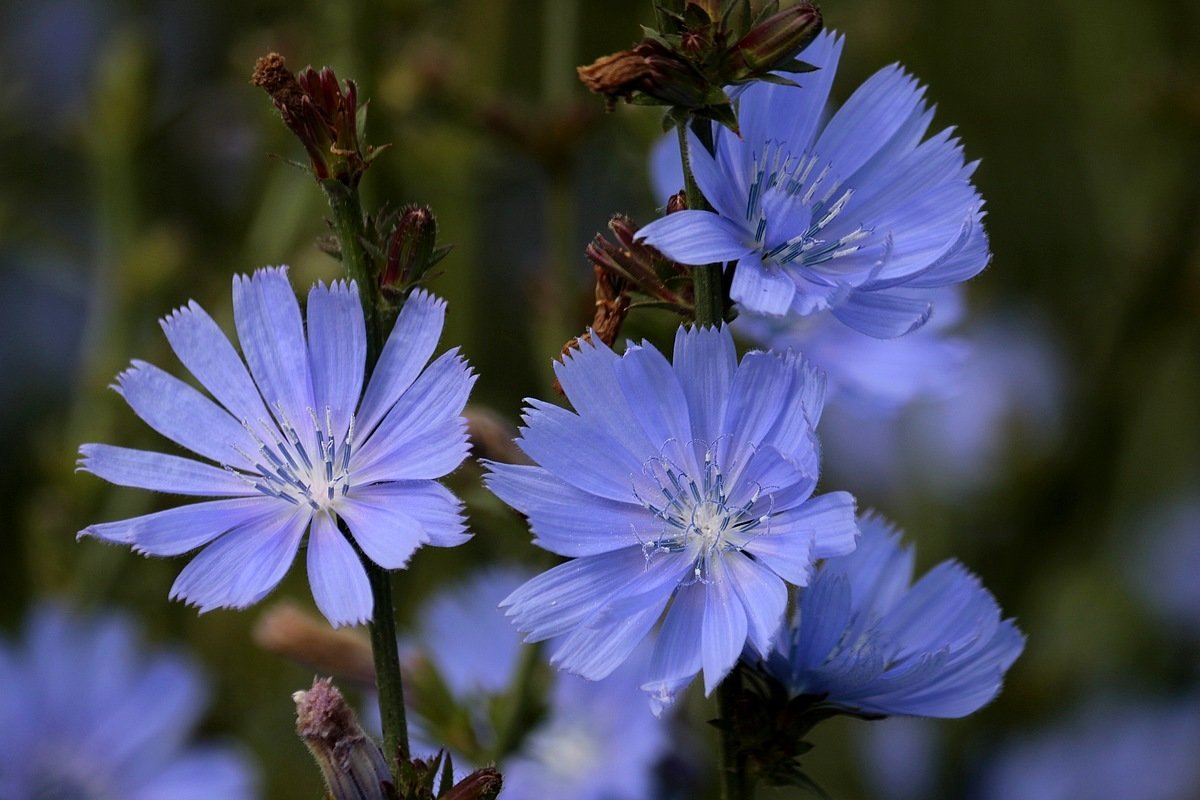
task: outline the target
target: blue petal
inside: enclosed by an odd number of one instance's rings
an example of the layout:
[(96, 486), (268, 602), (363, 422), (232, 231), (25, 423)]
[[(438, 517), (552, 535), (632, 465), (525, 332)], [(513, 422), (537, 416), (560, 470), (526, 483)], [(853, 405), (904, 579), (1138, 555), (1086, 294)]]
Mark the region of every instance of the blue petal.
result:
[(273, 527), (236, 528), (206, 547), (182, 570), (171, 589), (170, 596), (196, 606), (202, 614), (215, 608), (244, 608), (261, 600), (276, 586), (286, 573), (292, 562), (311, 517), (307, 509), (299, 509), (290, 513), (284, 512)]
[(635, 501), (638, 493), (648, 497), (659, 488), (643, 475), (644, 456), (631, 453), (615, 439), (589, 420), (581, 418), (562, 408), (532, 399), (526, 414), (527, 427), (523, 429), (519, 444), (532, 459), (556, 476), (584, 492), (620, 502), (630, 503)]
[(242, 454), (256, 453), (259, 445), (238, 421), (190, 386), (148, 363), (134, 360), (132, 367), (118, 375), (116, 389), (140, 418), (156, 431), (193, 452), (223, 464), (233, 465), (245, 469), (253, 469), (253, 463)]
[(184, 495), (207, 496), (249, 496), (258, 494), (247, 479), (232, 472), (187, 458), (103, 444), (86, 444), (81, 446), (78, 468), (118, 485)]
[(419, 289), (411, 295), (404, 305), (374, 369), (358, 412), (356, 423), (362, 437), (368, 436), (429, 362), (442, 332), (446, 308), (445, 301)]
[(309, 293), (306, 309), (307, 313), (308, 347), (312, 370), (313, 390), (318, 420), (325, 424), (325, 409), (329, 408), (335, 441), (341, 441), (347, 432), (350, 419), (361, 395), (366, 355), (366, 336), (364, 319), (356, 285), (336, 281), (328, 288), (320, 283), (313, 286)]
[(643, 689), (660, 696), (661, 701), (675, 694), (681, 683), (689, 682), (703, 667), (701, 650), (702, 630), (706, 593), (705, 585), (700, 582), (694, 582), (677, 590), (657, 636)]
[(185, 308), (178, 309), (163, 319), (160, 323), (172, 348), (183, 364), (218, 401), (241, 423), (267, 422), (271, 417), (245, 365), (229, 341), (209, 315), (193, 301)]
[(370, 586), (361, 561), (351, 545), (338, 529), (332, 517), (324, 512), (314, 516), (308, 542), (307, 565), (310, 586), (318, 608), (334, 627), (365, 622), (372, 618), (373, 602)]
[(745, 612), (748, 624), (748, 640), (760, 655), (765, 655), (771, 650), (774, 638), (783, 622), (788, 600), (788, 592), (785, 583), (772, 571), (755, 560), (735, 551), (724, 553), (722, 559), (726, 569), (726, 574)]
[(129, 800), (210, 800), (215, 797), (224, 800), (251, 800), (259, 795), (253, 773), (245, 758), (233, 750), (213, 747), (192, 747), (186, 754), (171, 761), (139, 788)]
[(816, 142), (815, 149), (823, 159), (831, 163), (843, 180), (851, 176), (889, 141), (914, 115), (921, 116), (925, 109), (923, 102), (924, 88), (896, 64), (878, 71), (859, 87), (834, 115), (827, 124)]
[(636, 421), (655, 448), (652, 455), (668, 457), (684, 468), (690, 474), (697, 474), (698, 469), (693, 450), (690, 446), (692, 440), (688, 404), (679, 381), (669, 362), (657, 349), (647, 344), (640, 347), (631, 347), (615, 366), (616, 377)]
[(893, 291), (870, 292), (851, 289), (842, 300), (831, 309), (834, 316), (849, 327), (867, 335), (883, 339), (892, 338), (906, 334), (922, 326), (932, 313), (932, 306), (925, 297), (912, 297)]
[(713, 447), (724, 432), (725, 408), (737, 367), (737, 356), (732, 337), (727, 327), (703, 328), (679, 326), (676, 334), (673, 359), (676, 376), (686, 399), (693, 437), (708, 447)]
[(662, 523), (642, 506), (613, 501), (590, 494), (567, 484), (540, 467), (487, 462), (490, 472), (485, 478), (486, 486), (503, 501), (528, 517), (538, 546), (563, 556), (588, 556), (639, 545), (652, 539)]
[(316, 452), (316, 441), (310, 410), (315, 409), (308, 353), (300, 310), (285, 268), (258, 270), (250, 276), (235, 276), (233, 292), (235, 323), (242, 349), (259, 390), (280, 424), (294, 427), (308, 452)]
[(844, 575), (822, 571), (800, 597), (798, 621), (790, 654), (793, 669), (798, 673), (817, 669), (824, 665), (834, 649), (843, 639), (851, 619), (851, 591), (849, 582)]
[(351, 492), (351, 498), (367, 496), (380, 504), (398, 506), (422, 527), (428, 537), (428, 544), (440, 547), (453, 547), (468, 541), (472, 535), (466, 531), (466, 522), (463, 512), (463, 504), (450, 490), (433, 480), (407, 480), (374, 484)]
[(730, 297), (750, 312), (779, 316), (787, 314), (796, 293), (796, 286), (792, 278), (781, 268), (771, 265), (765, 265), (757, 254), (747, 253), (737, 264), (730, 289)]
[(375, 430), (359, 447), (351, 461), (352, 479), (357, 483), (385, 480), (441, 477), (456, 468), (467, 453), (465, 423), (461, 414), (476, 378), (456, 349), (451, 349), (433, 362), (398, 400)]
[(172, 556), (182, 554), (201, 546), (234, 527), (250, 524), (261, 524), (280, 513), (286, 503), (264, 496), (251, 497), (195, 503), (120, 521), (91, 525), (79, 533), (79, 537), (94, 536), (109, 542), (131, 545), (135, 552), (157, 556)]
[(702, 659), (706, 695), (710, 694), (733, 667), (745, 646), (748, 632), (748, 623), (745, 611), (732, 585), (733, 581), (724, 559), (720, 557), (710, 559), (709, 581), (706, 585), (705, 609), (702, 625)]
[(637, 231), (636, 239), (656, 248), (669, 258), (682, 264), (701, 265), (737, 260), (751, 252), (753, 248), (748, 243), (753, 237), (738, 224), (713, 212), (694, 210), (684, 210), (664, 216)]
[(555, 373), (565, 394), (580, 417), (604, 431), (632, 454), (644, 459), (658, 454), (661, 441), (652, 442), (645, 436), (625, 394), (617, 380), (616, 365), (621, 359), (601, 342), (581, 341), (578, 348), (571, 348), (561, 362), (554, 362)]
[(738, 226), (736, 235), (741, 242), (753, 240), (752, 229), (748, 227), (747, 200), (752, 172), (753, 154), (742, 140), (726, 129), (715, 125), (718, 129), (715, 135), (716, 157), (711, 156), (693, 132), (688, 132), (689, 162), (699, 189), (711, 206), (722, 219), (733, 221)]
[(802, 505), (779, 512), (771, 517), (768, 533), (754, 539), (745, 549), (760, 556), (770, 565), (770, 556), (760, 542), (774, 550), (769, 543), (777, 537), (812, 536), (812, 556), (818, 559), (844, 555), (853, 551), (860, 533), (855, 516), (855, 500), (848, 492), (832, 492), (814, 497)]
[(337, 512), (347, 523), (354, 538), (368, 558), (385, 569), (400, 569), (406, 566), (414, 551), (429, 540), (429, 535), (414, 517), (397, 506), (391, 493), (373, 486), (354, 487), (349, 494), (338, 503)]
[(753, 83), (743, 92), (739, 100), (738, 119), (745, 141), (756, 148), (769, 141), (775, 141), (796, 157), (808, 150), (824, 118), (824, 114), (845, 38), (830, 31), (824, 31), (798, 55), (805, 61), (819, 68), (815, 72), (785, 76), (800, 84), (800, 89), (761, 82)]

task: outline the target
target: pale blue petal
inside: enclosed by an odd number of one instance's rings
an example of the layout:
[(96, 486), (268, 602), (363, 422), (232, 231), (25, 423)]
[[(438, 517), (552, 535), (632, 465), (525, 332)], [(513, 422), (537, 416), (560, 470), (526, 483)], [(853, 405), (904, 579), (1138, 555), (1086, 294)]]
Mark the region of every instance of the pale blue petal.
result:
[(634, 502), (639, 491), (645, 496), (659, 490), (643, 476), (643, 456), (632, 454), (615, 439), (589, 420), (581, 418), (562, 408), (532, 399), (526, 413), (526, 424), (519, 441), (522, 450), (536, 462), (561, 479), (587, 493), (620, 502)]
[(254, 463), (246, 455), (256, 453), (259, 445), (240, 422), (186, 383), (145, 362), (134, 361), (131, 367), (117, 377), (116, 389), (140, 418), (156, 431), (193, 452), (220, 463), (251, 470)]
[(588, 556), (639, 545), (652, 540), (661, 523), (644, 507), (628, 503), (621, 503), (587, 493), (566, 483), (540, 467), (487, 462), (490, 472), (485, 478), (486, 486), (502, 500), (528, 517), (538, 546), (563, 556)]
[(797, 375), (784, 356), (771, 352), (754, 351), (746, 354), (737, 370), (727, 403), (723, 428), (727, 436), (720, 442), (720, 463), (730, 485), (734, 485), (742, 470), (746, 468), (753, 452), (776, 426), (786, 407), (785, 398), (791, 399)]
[[(860, 533), (855, 514), (856, 501), (849, 493), (840, 491), (815, 496), (802, 505), (782, 511), (772, 516), (767, 533), (755, 539), (745, 548), (756, 555), (760, 555), (759, 542), (769, 542), (776, 537), (811, 536), (813, 544), (813, 557), (818, 559), (844, 555), (853, 551)], [(761, 554), (770, 563), (765, 549)]]
[(356, 285), (338, 281), (327, 287), (319, 282), (310, 290), (306, 307), (309, 357), (311, 362), (313, 390), (318, 420), (323, 426), (326, 422), (326, 409), (329, 409), (335, 441), (342, 441), (362, 391), (366, 353), (366, 334), (363, 313)]
[(359, 445), (351, 459), (351, 473), (356, 482), (440, 477), (453, 470), (466, 455), (465, 423), (461, 414), (476, 378), (455, 348), (433, 362), (397, 401), (373, 433)]
[(300, 309), (285, 268), (259, 270), (249, 276), (235, 276), (233, 290), (235, 324), (243, 353), (262, 396), (280, 424), (294, 427), (308, 452), (316, 452), (315, 431), (310, 421), (314, 404), (311, 374)]
[(773, 640), (783, 622), (788, 600), (787, 586), (775, 573), (755, 560), (734, 550), (722, 555), (727, 577), (744, 610), (748, 624), (747, 639), (760, 655), (765, 655), (771, 650)]
[(779, 316), (787, 313), (796, 294), (796, 285), (792, 278), (782, 269), (773, 265), (764, 264), (757, 254), (747, 254), (737, 264), (730, 289), (730, 298), (751, 312)]
[(403, 306), (375, 367), (358, 412), (356, 423), (362, 437), (369, 435), (401, 396), (412, 384), (430, 359), (442, 332), (446, 309), (446, 302), (422, 290), (417, 290), (409, 297)]
[(178, 309), (163, 319), (160, 323), (172, 348), (183, 364), (218, 401), (241, 423), (251, 424), (269, 421), (271, 417), (252, 378), (232, 345), (209, 315), (193, 301), (185, 308)]
[(698, 187), (704, 197), (721, 218), (736, 223), (737, 236), (740, 241), (747, 242), (753, 239), (747, 220), (746, 198), (749, 190), (749, 166), (752, 156), (744, 142), (731, 132), (720, 127), (716, 137), (717, 159), (711, 155), (693, 133), (688, 132), (689, 162)]
[(374, 502), (383, 505), (391, 504), (403, 508), (404, 513), (420, 524), (428, 538), (428, 544), (440, 547), (453, 547), (468, 541), (472, 535), (466, 531), (466, 522), (463, 512), (463, 504), (450, 490), (433, 480), (407, 480), (374, 484), (351, 492), (350, 496), (355, 498), (368, 497)]
[(899, 66), (893, 65), (878, 71), (859, 87), (833, 116), (818, 138), (814, 149), (831, 164), (843, 180), (851, 176), (889, 141), (914, 115), (919, 116), (926, 110), (923, 101), (924, 90), (913, 77), (904, 72)]
[(706, 593), (705, 585), (699, 581), (678, 588), (658, 633), (643, 689), (649, 692), (673, 695), (679, 682), (689, 682), (703, 667), (701, 651), (702, 631)]
[(675, 372), (686, 399), (693, 437), (707, 447), (714, 447), (719, 437), (724, 433), (725, 407), (737, 366), (737, 356), (731, 333), (725, 326), (718, 328), (707, 327), (703, 328), (680, 326), (676, 333), (673, 359)]
[(261, 600), (276, 586), (286, 573), (292, 562), (311, 517), (308, 508), (283, 513), (274, 525), (236, 528), (207, 546), (180, 573), (171, 589), (170, 598), (182, 600), (197, 607), (201, 613), (217, 608), (244, 608)]
[(832, 312), (836, 318), (848, 326), (867, 335), (883, 339), (904, 335), (920, 327), (928, 320), (933, 308), (925, 297), (911, 297), (892, 291), (871, 292), (850, 290), (842, 301), (833, 307)]
[(810, 665), (821, 665), (825, 663), (836, 646), (842, 641), (851, 622), (851, 588), (845, 576), (822, 571), (800, 597), (797, 631), (793, 641), (790, 656), (794, 665), (805, 668)]
[(290, 506), (280, 500), (259, 495), (252, 497), (202, 502), (170, 509), (120, 521), (90, 525), (79, 533), (79, 537), (92, 536), (114, 543), (131, 545), (135, 552), (157, 556), (169, 556), (180, 555), (203, 545), (232, 528), (252, 523), (263, 524)]
[(743, 550), (753, 555), (779, 576), (789, 583), (798, 586), (804, 586), (809, 583), (815, 561), (812, 533), (802, 530), (786, 534), (775, 533), (769, 530), (752, 538), (743, 546)]
[(653, 246), (669, 258), (682, 264), (701, 265), (738, 260), (753, 250), (751, 233), (738, 224), (713, 212), (697, 210), (685, 210), (670, 214), (651, 223), (637, 231), (637, 240)]
[(339, 530), (333, 518), (324, 512), (314, 516), (307, 546), (307, 566), (309, 582), (315, 602), (322, 613), (334, 627), (357, 624), (369, 621), (372, 617), (373, 603), (371, 588), (361, 561), (351, 544)]
[(672, 134), (663, 135), (653, 146), (650, 159), (651, 169), (651, 179), (656, 201), (660, 206), (665, 205), (671, 197), (684, 189), (684, 177), (677, 135)]
[(385, 488), (374, 486), (355, 487), (337, 506), (337, 514), (346, 521), (354, 538), (368, 558), (383, 568), (391, 570), (404, 568), (417, 548), (429, 541), (429, 535), (419, 521), (404, 509), (398, 507), (393, 494)]
[(824, 113), (844, 43), (844, 37), (827, 30), (821, 33), (799, 54), (799, 58), (817, 67), (817, 72), (785, 75), (800, 85), (800, 89), (761, 82), (751, 84), (740, 96), (738, 117), (744, 140), (756, 147), (769, 140), (778, 141), (781, 147), (797, 156), (809, 149), (824, 118)]
[(86, 444), (81, 446), (78, 468), (118, 485), (183, 495), (206, 496), (246, 496), (259, 494), (246, 478), (232, 472), (187, 458), (103, 444)]
[(651, 455), (668, 457), (694, 475), (698, 469), (691, 443), (692, 438), (688, 404), (679, 381), (669, 362), (657, 349), (647, 345), (640, 347), (631, 347), (615, 366), (617, 380), (624, 393), (627, 405), (636, 410), (635, 419), (655, 448)]
[(617, 378), (616, 365), (620, 360), (604, 343), (584, 340), (565, 354), (563, 361), (554, 361), (554, 369), (563, 391), (580, 417), (604, 431), (631, 453), (644, 458), (657, 455), (662, 440), (653, 443), (645, 435)]
[(745, 646), (748, 632), (748, 623), (745, 611), (732, 585), (733, 580), (729, 573), (724, 558), (714, 557), (709, 560), (709, 570), (702, 630), (702, 660), (706, 695), (710, 695), (717, 685), (733, 667)]
[(150, 781), (139, 787), (129, 800), (211, 800), (216, 797), (225, 800), (252, 800), (258, 796), (254, 774), (246, 760), (233, 750), (211, 748), (191, 748), (187, 755), (173, 760), (154, 776)]

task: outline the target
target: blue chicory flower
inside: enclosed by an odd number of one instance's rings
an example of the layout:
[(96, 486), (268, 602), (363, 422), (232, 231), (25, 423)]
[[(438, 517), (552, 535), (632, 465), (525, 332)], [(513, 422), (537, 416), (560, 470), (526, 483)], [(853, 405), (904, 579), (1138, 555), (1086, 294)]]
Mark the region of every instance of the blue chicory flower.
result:
[(981, 198), (969, 180), (977, 164), (965, 164), (960, 144), (948, 129), (922, 141), (934, 115), (923, 99), (924, 89), (896, 64), (873, 74), (827, 122), (824, 111), (844, 40), (825, 31), (800, 55), (819, 69), (802, 77), (803, 87), (758, 83), (746, 87), (737, 100), (741, 137), (720, 126), (713, 126), (713, 155), (689, 132), (689, 163), (698, 185), (715, 211), (693, 209), (670, 214), (641, 229), (637, 236), (677, 262), (694, 265), (737, 261), (730, 296), (748, 312), (807, 315), (828, 309), (842, 323), (879, 339), (902, 335), (924, 324), (931, 312), (928, 290), (961, 282), (979, 273), (990, 259)]
[(74, 617), (58, 606), (46, 605), (31, 613), (22, 643), (0, 642), (0, 769), (0, 798), (70, 798), (74, 800), (208, 800), (212, 798), (242, 800), (257, 796), (253, 772), (245, 758), (229, 746), (188, 745), (188, 737), (200, 719), (205, 703), (205, 688), (199, 671), (189, 660), (173, 653), (144, 654), (139, 651), (135, 629), (127, 618), (117, 615)]
[(784, 617), (788, 584), (807, 585), (815, 560), (852, 551), (857, 534), (853, 497), (841, 491), (812, 498), (818, 475), (818, 446), (814, 431), (823, 406), (824, 380), (795, 353), (751, 352), (739, 363), (727, 328), (680, 328), (675, 340), (674, 365), (650, 344), (630, 345), (620, 358), (604, 345), (584, 344), (556, 368), (558, 378), (576, 413), (532, 399), (518, 444), (538, 466), (489, 464), (488, 486), (507, 503), (528, 516), (538, 546), (573, 559), (531, 580), (504, 600), (509, 614), (531, 642), (561, 637), (553, 646), (552, 664), (592, 680), (611, 674), (663, 618), (644, 687), (660, 707), (702, 670), (707, 693), (732, 669), (747, 642), (765, 654)]
[[(436, 480), (456, 468), (468, 451), (462, 412), (475, 378), (455, 348), (426, 366), (441, 334), (446, 304), (420, 291), (406, 302), (363, 393), (366, 346), (365, 324), (355, 283), (316, 284), (309, 293), (307, 334), (285, 268), (263, 270), (233, 279), (234, 316), (246, 364), (205, 311), (193, 302), (160, 322), (176, 355), (217, 402), (154, 366), (138, 361), (118, 377), (116, 388), (140, 418), (164, 436), (220, 466), (183, 457), (101, 444), (82, 445), (80, 468), (115, 484), (186, 495), (229, 498), (201, 502), (126, 520), (93, 525), (80, 532), (154, 556), (173, 556), (204, 547), (179, 575), (170, 594), (206, 611), (220, 607), (243, 608), (264, 598), (286, 573), (307, 531), (308, 578), (318, 607), (334, 625), (362, 622), (371, 618), (373, 603), (368, 580), (355, 546), (383, 569), (401, 569), (419, 545), (454, 546), (467, 540), (460, 501)], [(339, 519), (349, 530), (355, 545), (339, 530)]]
[(859, 716), (892, 715), (953, 718), (972, 713), (994, 698), (1001, 688), (1003, 676), (1024, 648), (1024, 638), (1011, 620), (1002, 620), (995, 599), (963, 565), (950, 560), (937, 565), (912, 586), (913, 551), (900, 546), (900, 534), (881, 518), (869, 514), (860, 521), (863, 534), (855, 553), (826, 561), (809, 587), (802, 591), (794, 624), (780, 633), (775, 651), (765, 660), (766, 669), (797, 695), (815, 695), (825, 704)]

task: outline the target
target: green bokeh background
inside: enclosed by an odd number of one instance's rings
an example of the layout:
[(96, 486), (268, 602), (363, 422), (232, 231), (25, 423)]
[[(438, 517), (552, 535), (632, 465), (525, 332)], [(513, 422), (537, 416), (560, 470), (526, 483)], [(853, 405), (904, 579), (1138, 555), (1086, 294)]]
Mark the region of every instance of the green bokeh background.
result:
[[(9, 2), (0, 7), (0, 366), (0, 432), (7, 457), (0, 461), (0, 620), (10, 637), (35, 597), (63, 595), (82, 607), (118, 606), (138, 615), (153, 642), (187, 642), (212, 675), (214, 702), (205, 732), (240, 739), (261, 763), (266, 798), (318, 797), (317, 774), (292, 732), (291, 692), (312, 680), (309, 672), (256, 649), (248, 633), (262, 608), (204, 615), (165, 599), (182, 560), (150, 561), (73, 535), (89, 522), (122, 518), (168, 506), (168, 499), (113, 488), (72, 470), (78, 442), (162, 446), (105, 386), (135, 356), (179, 372), (155, 320), (191, 297), (228, 325), (230, 276), (266, 264), (290, 263), (296, 285), (338, 276), (338, 266), (312, 245), (325, 232), (323, 197), (307, 175), (285, 163), (303, 156), (248, 75), (257, 55), (276, 49), (294, 66), (329, 64), (371, 98), (368, 141), (393, 144), (363, 182), (366, 202), (430, 203), (454, 252), (431, 287), (452, 304), (445, 343), (460, 344), (480, 375), (475, 401), (515, 422), (522, 396), (549, 394), (549, 357), (590, 319), (591, 285), (582, 247), (616, 210), (646, 221), (655, 212), (644, 164), (659, 131), (657, 111), (622, 107), (610, 115), (574, 81), (574, 66), (631, 44), (652, 14), (643, 0), (382, 0), (371, 3), (269, 2)], [(934, 126), (957, 125), (987, 204), (994, 265), (969, 286), (972, 314), (1015, 305), (1035, 311), (1058, 342), (1066, 394), (1056, 445), (1036, 456), (1017, 446), (983, 489), (960, 501), (934, 495), (876, 496), (843, 483), (908, 529), (923, 567), (954, 555), (976, 570), (1030, 637), (1000, 699), (974, 718), (938, 725), (945, 752), (939, 796), (960, 797), (971, 770), (999, 740), (1060, 716), (1096, 691), (1169, 694), (1197, 682), (1197, 644), (1159, 627), (1125, 579), (1149, 510), (1200, 487), (1200, 7), (1193, 3), (1060, 0), (1044, 3), (832, 0), (823, 6), (827, 24), (848, 36), (835, 91), (839, 98), (882, 65), (899, 60), (927, 84), (939, 110)], [(543, 563), (516, 522), (480, 490), (474, 467), (455, 476), (456, 487), (472, 504), (477, 539), (455, 552), (422, 552), (396, 582), (402, 625), (432, 586), (492, 559)], [(846, 721), (819, 730), (811, 771), (838, 798), (867, 797), (853, 740), (862, 722)], [(629, 332), (666, 342), (673, 321), (649, 313), (631, 320)], [(311, 605), (302, 570), (296, 568), (275, 595)]]

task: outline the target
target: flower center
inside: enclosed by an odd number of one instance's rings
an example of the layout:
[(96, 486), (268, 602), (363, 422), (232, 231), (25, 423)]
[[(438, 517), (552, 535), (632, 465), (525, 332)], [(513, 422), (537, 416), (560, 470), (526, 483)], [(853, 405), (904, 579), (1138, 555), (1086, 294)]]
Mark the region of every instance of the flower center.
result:
[[(842, 214), (854, 193), (852, 188), (843, 189), (840, 179), (829, 180), (832, 165), (826, 164), (820, 171), (815, 170), (819, 156), (806, 154), (796, 159), (773, 142), (768, 142), (761, 156), (755, 156), (751, 184), (747, 199), (746, 220), (755, 232), (754, 243), (762, 250), (764, 262), (782, 265), (797, 262), (806, 265), (814, 265), (857, 252), (872, 231), (859, 224), (853, 231), (836, 238), (821, 235), (826, 227)], [(797, 209), (793, 203), (779, 204), (780, 208), (794, 214), (807, 209), (810, 222), (802, 233), (770, 245), (766, 242), (768, 223), (764, 200), (771, 193), (780, 194), (788, 198), (798, 198), (803, 209)]]
[(310, 407), (309, 412), (315, 445), (307, 448), (294, 424), (282, 413), (279, 428), (265, 419), (258, 422), (262, 436), (246, 423), (246, 429), (259, 445), (257, 455), (252, 455), (239, 450), (242, 456), (253, 464), (257, 474), (238, 474), (262, 494), (284, 500), (295, 505), (308, 504), (314, 511), (333, 510), (338, 500), (346, 495), (350, 487), (349, 463), (353, 452), (354, 418), (350, 419), (345, 436), (339, 437), (335, 432), (330, 408), (326, 406), (324, 426)]
[(706, 448), (703, 466), (695, 479), (665, 456), (649, 460), (644, 471), (658, 483), (661, 497), (643, 498), (635, 492), (644, 507), (666, 524), (653, 541), (644, 542), (642, 547), (647, 559), (658, 553), (685, 553), (694, 560), (694, 578), (699, 581), (707, 580), (710, 559), (728, 550), (738, 550), (755, 534), (751, 532), (768, 521), (769, 515), (751, 513), (762, 494), (757, 486), (742, 503), (736, 503), (710, 448)]

